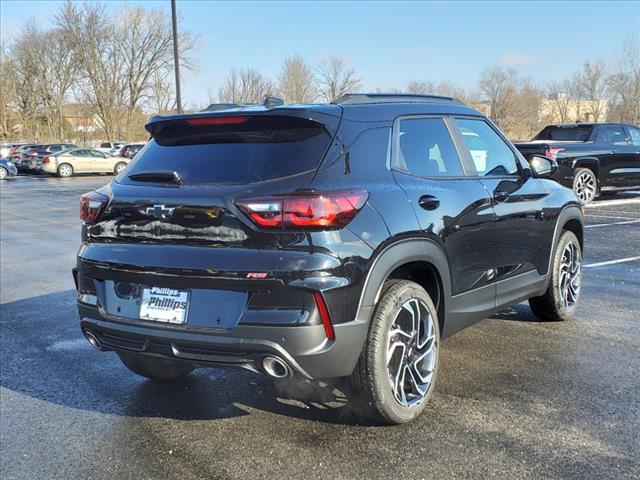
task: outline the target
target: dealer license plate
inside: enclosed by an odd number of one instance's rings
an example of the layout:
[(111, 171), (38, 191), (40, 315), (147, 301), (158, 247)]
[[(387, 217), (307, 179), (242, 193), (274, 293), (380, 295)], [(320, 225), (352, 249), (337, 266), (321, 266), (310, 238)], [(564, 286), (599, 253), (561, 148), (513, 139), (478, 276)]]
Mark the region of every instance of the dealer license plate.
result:
[(156, 287), (144, 288), (142, 294), (142, 300), (139, 315), (140, 319), (176, 324), (182, 324), (186, 323), (189, 303), (189, 292), (187, 291)]

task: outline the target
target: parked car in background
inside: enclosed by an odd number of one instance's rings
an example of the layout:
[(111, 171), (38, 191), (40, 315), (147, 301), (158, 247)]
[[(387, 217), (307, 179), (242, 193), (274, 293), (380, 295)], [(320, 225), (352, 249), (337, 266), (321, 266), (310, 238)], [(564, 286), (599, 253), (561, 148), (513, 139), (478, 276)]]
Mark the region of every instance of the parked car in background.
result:
[(0, 180), (3, 180), (11, 176), (17, 175), (18, 171), (14, 164), (10, 161), (4, 159), (0, 159)]
[(77, 147), (73, 144), (42, 144), (40, 145), (33, 146), (22, 153), (21, 159), (16, 164), (17, 168), (21, 171), (33, 173), (41, 171), (41, 164), (44, 157), (48, 155), (57, 153)]
[(555, 178), (564, 185), (572, 188), (582, 204), (589, 204), (598, 194), (613, 193), (624, 190), (640, 189), (640, 129), (636, 125), (612, 123), (578, 123), (572, 124), (548, 125), (529, 142), (517, 142), (513, 145), (528, 159), (535, 155), (544, 155), (557, 161), (559, 167)]
[(112, 150), (120, 148), (124, 145), (124, 142), (104, 142), (99, 145), (99, 147), (95, 148), (96, 150), (101, 151), (105, 153), (110, 153)]
[(122, 171), (127, 165), (130, 160), (120, 157), (114, 157), (107, 154), (96, 149), (84, 148), (79, 148), (45, 156), (42, 160), (42, 170), (44, 173), (55, 174), (61, 177), (69, 177), (75, 174), (82, 173), (112, 173), (116, 174)]
[(407, 423), (423, 412), (437, 379), (440, 340), (507, 307), (528, 299), (533, 313), (544, 320), (569, 320), (577, 309), (582, 280), (583, 213), (570, 189), (549, 179), (558, 166), (550, 158), (534, 157), (529, 164), (487, 117), (451, 97), (365, 94), (346, 96), (332, 104), (252, 108), (152, 117), (146, 126), (153, 138), (130, 166), (107, 185), (81, 197), (82, 238), (75, 275), (81, 329), (89, 342), (99, 350), (117, 352), (125, 366), (138, 375), (164, 380), (178, 379), (198, 367), (243, 368), (275, 378), (297, 377), (311, 379), (349, 376), (354, 395), (373, 418), (386, 423)]
[(21, 143), (3, 143), (1, 147), (0, 148), (0, 158), (2, 159), (6, 159), (10, 158), (11, 154), (19, 148), (27, 144), (23, 142)]
[(15, 163), (19, 162), (22, 158), (22, 156), (25, 152), (34, 147), (38, 146), (38, 144), (24, 144), (24, 145), (13, 147), (10, 151), (9, 156), (9, 160)]
[(112, 156), (120, 156), (120, 154), (124, 146), (125, 145), (120, 145), (118, 146), (117, 146), (108, 151), (107, 153)]
[(144, 144), (129, 144), (124, 146), (120, 152), (120, 156), (125, 157), (131, 159), (144, 147)]

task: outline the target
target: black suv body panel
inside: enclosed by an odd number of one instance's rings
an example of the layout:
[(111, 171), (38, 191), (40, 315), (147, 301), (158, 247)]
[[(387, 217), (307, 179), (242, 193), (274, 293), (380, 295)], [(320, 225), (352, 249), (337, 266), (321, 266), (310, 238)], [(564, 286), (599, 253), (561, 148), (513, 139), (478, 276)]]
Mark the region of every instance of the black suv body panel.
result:
[[(99, 192), (110, 199), (103, 216), (95, 223), (85, 223), (77, 262), (78, 302), (82, 328), (97, 334), (106, 350), (127, 351), (187, 361), (197, 366), (241, 367), (261, 372), (260, 359), (267, 355), (278, 355), (296, 372), (308, 379), (347, 376), (353, 371), (367, 336), (369, 322), (384, 283), (404, 268), (418, 266), (431, 274), (425, 284), (437, 307), (443, 336), (447, 336), (505, 307), (545, 292), (552, 250), (563, 228), (570, 224), (582, 235), (582, 213), (572, 192), (551, 180), (532, 178), (526, 162), (511, 145), (521, 174), (505, 177), (422, 178), (394, 168), (396, 119), (405, 116), (438, 116), (450, 124), (455, 117), (486, 118), (466, 106), (445, 103), (407, 103), (232, 109), (234, 114), (294, 116), (326, 120), (334, 137), (317, 169), (286, 177), (247, 185), (212, 185), (208, 186), (143, 184), (118, 177)], [(235, 204), (238, 198), (278, 195), (302, 190), (319, 192), (353, 190), (368, 192), (366, 204), (345, 227), (334, 229), (260, 229)], [(143, 288), (158, 287), (189, 291), (191, 304), (187, 324), (176, 325), (138, 318)], [(317, 293), (326, 304), (336, 337), (329, 339), (323, 326)], [(119, 282), (131, 284), (137, 293), (123, 300), (115, 293)], [(420, 206), (425, 194), (438, 198), (435, 208)], [(168, 116), (150, 122), (179, 121), (190, 116)], [(466, 170), (472, 163), (469, 154), (459, 153)], [(204, 115), (230, 115), (229, 111)]]

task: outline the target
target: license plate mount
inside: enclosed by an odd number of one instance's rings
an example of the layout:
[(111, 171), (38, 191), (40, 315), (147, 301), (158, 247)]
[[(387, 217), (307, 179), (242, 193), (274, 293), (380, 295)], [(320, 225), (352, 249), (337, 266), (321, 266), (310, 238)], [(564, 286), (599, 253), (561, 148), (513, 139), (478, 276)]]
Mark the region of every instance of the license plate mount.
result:
[(190, 292), (187, 290), (178, 290), (169, 288), (157, 287), (143, 288), (139, 316), (140, 320), (145, 320), (173, 324), (185, 324), (187, 321), (190, 297)]

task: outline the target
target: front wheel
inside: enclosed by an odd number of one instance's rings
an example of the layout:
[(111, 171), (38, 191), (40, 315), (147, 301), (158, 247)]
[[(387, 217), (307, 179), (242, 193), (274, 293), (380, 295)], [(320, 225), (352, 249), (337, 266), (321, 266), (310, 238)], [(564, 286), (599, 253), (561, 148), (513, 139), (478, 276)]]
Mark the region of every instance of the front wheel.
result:
[(3, 167), (0, 167), (0, 180), (3, 180), (7, 178), (9, 174), (7, 169)]
[(440, 333), (437, 312), (431, 299), (425, 290), (413, 281), (393, 280), (385, 283), (382, 294), (372, 317), (365, 346), (350, 381), (353, 392), (358, 396), (373, 419), (390, 424), (406, 423), (417, 417), (424, 409), (432, 393), (437, 374)]
[(597, 179), (595, 174), (592, 170), (585, 168), (578, 168), (575, 172), (573, 184), (573, 190), (581, 204), (585, 205), (593, 201), (597, 192)]
[(131, 353), (119, 352), (118, 354), (122, 362), (128, 369), (137, 374), (150, 379), (164, 381), (170, 381), (185, 376), (191, 372), (194, 368), (191, 364), (175, 361), (157, 358)]
[(582, 283), (582, 255), (580, 243), (575, 235), (571, 231), (566, 231), (561, 235), (554, 253), (550, 282), (546, 292), (541, 296), (528, 299), (532, 311), (535, 315), (543, 320), (552, 321), (561, 321), (571, 319), (577, 306), (581, 291)]

